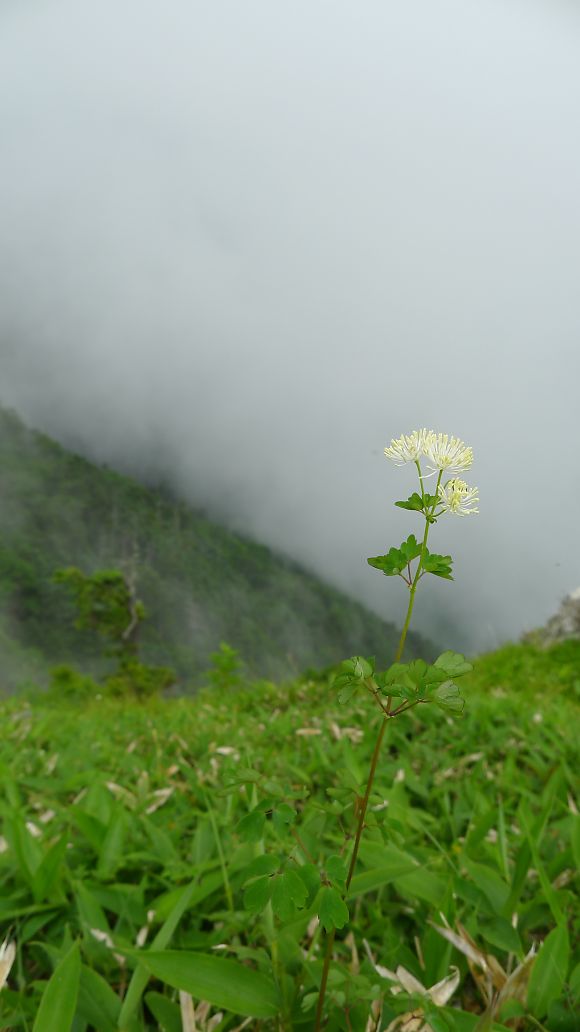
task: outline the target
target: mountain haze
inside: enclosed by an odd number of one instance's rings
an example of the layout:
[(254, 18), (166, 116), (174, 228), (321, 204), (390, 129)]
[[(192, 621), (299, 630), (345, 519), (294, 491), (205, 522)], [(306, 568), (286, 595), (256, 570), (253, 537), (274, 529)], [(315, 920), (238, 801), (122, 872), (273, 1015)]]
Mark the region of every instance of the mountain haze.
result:
[[(102, 647), (91, 634), (74, 629), (75, 612), (66, 591), (53, 581), (54, 570), (74, 564), (87, 573), (110, 567), (131, 571), (149, 615), (142, 632), (142, 654), (146, 661), (175, 668), (182, 688), (202, 681), (212, 653), (223, 639), (238, 650), (250, 676), (280, 678), (310, 667), (324, 667), (354, 653), (374, 654), (384, 662), (392, 658), (398, 636), (397, 629), (282, 556), (257, 543), (229, 531), (176, 498), (162, 487), (151, 488), (71, 453), (46, 436), (26, 427), (14, 412), (0, 408), (0, 660), (3, 687), (13, 687), (25, 678), (45, 679), (49, 665), (73, 661), (98, 672)], [(416, 635), (409, 636), (408, 655), (432, 653), (432, 647)]]

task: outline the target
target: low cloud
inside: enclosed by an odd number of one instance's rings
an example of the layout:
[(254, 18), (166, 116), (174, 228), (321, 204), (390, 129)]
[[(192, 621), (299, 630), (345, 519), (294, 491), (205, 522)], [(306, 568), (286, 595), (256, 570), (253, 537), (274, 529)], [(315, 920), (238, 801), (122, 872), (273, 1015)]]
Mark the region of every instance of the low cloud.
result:
[(218, 2), (41, 2), (4, 6), (0, 15), (0, 113), (4, 131), (0, 173), (0, 396), (30, 421), (87, 455), (175, 489), (222, 520), (286, 552), (394, 620), (401, 617), (405, 589), (368, 568), (365, 560), (415, 530), (412, 517), (391, 506), (414, 487), (412, 473), (388, 465), (381, 452), (391, 437), (425, 424), (463, 437), (476, 451), (471, 480), (481, 488), (481, 516), (438, 523), (432, 547), (456, 556), (456, 583), (428, 583), (417, 608), (416, 627), (451, 645), (483, 650), (544, 621), (580, 579), (573, 542), (580, 494), (577, 453), (580, 215), (577, 199), (580, 147), (574, 127), (580, 94), (579, 11), (568, 3), (444, 1), (397, 4)]

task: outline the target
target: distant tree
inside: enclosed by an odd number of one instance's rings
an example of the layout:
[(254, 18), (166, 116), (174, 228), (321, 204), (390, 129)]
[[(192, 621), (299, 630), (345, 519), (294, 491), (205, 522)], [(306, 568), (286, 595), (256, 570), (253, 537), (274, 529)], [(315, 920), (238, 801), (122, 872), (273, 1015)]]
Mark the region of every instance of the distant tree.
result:
[(140, 625), (148, 617), (145, 607), (137, 596), (134, 573), (127, 575), (116, 569), (101, 570), (89, 575), (72, 566), (55, 571), (54, 580), (67, 587), (71, 591), (77, 610), (75, 625), (79, 630), (94, 630), (106, 644), (106, 654), (117, 658), (117, 668), (104, 679), (103, 687), (109, 694), (120, 695), (130, 693), (142, 696), (154, 694), (170, 687), (175, 683), (175, 672), (168, 668), (151, 666), (141, 662), (138, 653), (138, 637)]
[(74, 566), (55, 571), (54, 580), (70, 588), (77, 610), (76, 628), (80, 630), (89, 629), (93, 630), (109, 643), (109, 653), (121, 656), (135, 656), (137, 652), (137, 638), (140, 625), (147, 615), (144, 605), (136, 596), (134, 585), (119, 570), (101, 570), (89, 576)]
[(241, 676), (242, 666), (238, 651), (226, 643), (221, 642), (218, 650), (210, 654), (212, 666), (207, 673), (207, 677), (211, 686), (219, 690), (240, 686), (242, 680)]

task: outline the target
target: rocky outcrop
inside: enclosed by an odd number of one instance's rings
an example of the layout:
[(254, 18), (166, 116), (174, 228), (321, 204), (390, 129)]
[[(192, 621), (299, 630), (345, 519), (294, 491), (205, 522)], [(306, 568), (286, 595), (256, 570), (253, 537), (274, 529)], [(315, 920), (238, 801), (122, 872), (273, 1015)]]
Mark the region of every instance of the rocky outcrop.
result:
[(536, 630), (525, 636), (525, 640), (532, 641), (544, 647), (569, 639), (580, 639), (580, 586), (564, 598), (556, 614), (550, 618), (545, 626)]

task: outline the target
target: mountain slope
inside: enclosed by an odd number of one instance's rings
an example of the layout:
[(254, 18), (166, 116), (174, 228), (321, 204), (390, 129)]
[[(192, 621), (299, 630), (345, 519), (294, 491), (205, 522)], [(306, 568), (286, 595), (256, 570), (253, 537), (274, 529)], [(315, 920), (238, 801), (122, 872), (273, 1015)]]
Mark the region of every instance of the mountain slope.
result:
[[(74, 610), (65, 590), (51, 580), (57, 568), (74, 564), (88, 573), (100, 568), (132, 569), (150, 617), (142, 631), (142, 652), (147, 661), (174, 667), (182, 680), (199, 681), (209, 664), (209, 655), (223, 639), (239, 650), (250, 675), (280, 678), (309, 666), (324, 667), (353, 653), (374, 654), (384, 662), (392, 657), (398, 636), (396, 628), (271, 550), (225, 529), (163, 491), (149, 488), (71, 453), (47, 437), (26, 427), (15, 413), (0, 408), (0, 675), (4, 688), (55, 663), (73, 661), (98, 669), (99, 645), (89, 633), (74, 630)], [(433, 647), (416, 635), (409, 635), (407, 655), (432, 655)]]

